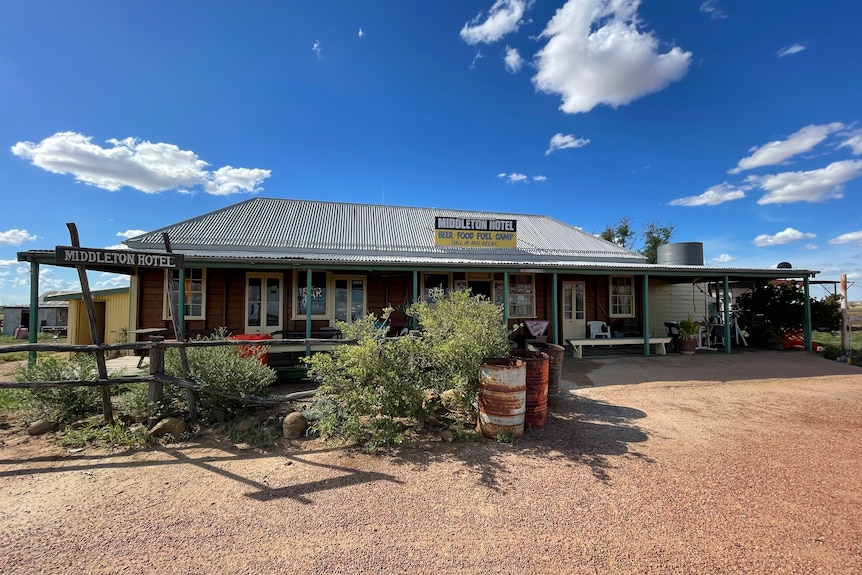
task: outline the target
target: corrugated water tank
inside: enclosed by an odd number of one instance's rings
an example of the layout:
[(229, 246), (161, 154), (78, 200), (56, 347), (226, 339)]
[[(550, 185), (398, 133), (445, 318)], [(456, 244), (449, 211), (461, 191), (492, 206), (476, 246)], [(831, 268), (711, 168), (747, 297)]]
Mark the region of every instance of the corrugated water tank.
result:
[(660, 245), (657, 249), (657, 264), (662, 265), (695, 265), (702, 266), (704, 263), (703, 248), (703, 242), (679, 242)]

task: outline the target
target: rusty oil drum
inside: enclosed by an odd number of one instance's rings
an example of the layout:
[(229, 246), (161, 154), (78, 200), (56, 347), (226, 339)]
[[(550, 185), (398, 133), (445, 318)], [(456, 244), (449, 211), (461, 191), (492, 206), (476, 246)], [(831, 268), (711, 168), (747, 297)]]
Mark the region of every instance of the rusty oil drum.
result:
[(563, 361), (564, 361), (565, 348), (559, 345), (543, 342), (539, 342), (528, 340), (528, 344), (549, 355), (549, 368), (548, 395), (557, 395), (560, 391)]
[(549, 372), (549, 355), (543, 352), (520, 349), (515, 349), (510, 352), (510, 356), (523, 360), (526, 364), (526, 398), (525, 423), (526, 427), (543, 428), (547, 421), (548, 388)]
[(477, 431), (487, 438), (496, 438), (500, 432), (508, 432), (514, 437), (523, 436), (526, 405), (526, 363), (514, 357), (490, 358), (484, 360), (480, 367), (478, 397), (479, 412), (477, 426)]

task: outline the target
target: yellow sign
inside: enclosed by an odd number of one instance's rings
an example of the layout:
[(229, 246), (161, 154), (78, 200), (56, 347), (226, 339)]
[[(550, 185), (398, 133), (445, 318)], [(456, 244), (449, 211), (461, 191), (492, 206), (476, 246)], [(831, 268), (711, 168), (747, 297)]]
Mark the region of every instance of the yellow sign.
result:
[(435, 244), (439, 246), (470, 248), (517, 248), (517, 220), (495, 220), (437, 217), (435, 221)]

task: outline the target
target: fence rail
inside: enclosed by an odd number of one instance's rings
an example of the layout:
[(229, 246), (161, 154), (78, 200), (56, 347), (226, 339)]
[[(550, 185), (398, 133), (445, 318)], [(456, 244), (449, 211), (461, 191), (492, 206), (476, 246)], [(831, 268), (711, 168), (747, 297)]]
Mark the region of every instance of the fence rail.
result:
[[(357, 343), (351, 340), (317, 339), (247, 340), (219, 340), (169, 341), (159, 336), (150, 336), (152, 341), (88, 345), (32, 343), (0, 346), (0, 354), (13, 352), (82, 353), (106, 354), (111, 352), (132, 350), (146, 353), (150, 356), (149, 374), (114, 377), (99, 377), (93, 380), (59, 381), (0, 382), (0, 388), (34, 389), (100, 386), (118, 386), (133, 383), (149, 383), (148, 403), (152, 404), (162, 400), (164, 384), (174, 385), (196, 393), (206, 393), (254, 405), (274, 405), (286, 400), (302, 396), (304, 392), (276, 398), (242, 395), (202, 388), (185, 373), (183, 379), (164, 373), (164, 356), (167, 348), (177, 348), (182, 349), (208, 347), (252, 347), (285, 348), (292, 351), (317, 349), (331, 349), (335, 346)], [(197, 416), (194, 402), (190, 402), (190, 419), (195, 420)], [(155, 424), (151, 411), (148, 418), (150, 427)], [(106, 410), (106, 420), (111, 423), (112, 415)]]

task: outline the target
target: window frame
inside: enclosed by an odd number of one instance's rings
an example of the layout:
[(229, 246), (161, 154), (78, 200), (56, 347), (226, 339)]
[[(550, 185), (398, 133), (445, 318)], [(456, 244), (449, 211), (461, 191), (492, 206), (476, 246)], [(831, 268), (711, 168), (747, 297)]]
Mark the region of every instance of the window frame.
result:
[(424, 284), (427, 276), (447, 276), (447, 285), (443, 288), (446, 295), (453, 289), (452, 272), (422, 272), (420, 277), (421, 301), (429, 301), (432, 305), (434, 302), (429, 300), (426, 296), (428, 291)]
[[(359, 319), (368, 314), (368, 308), (367, 304), (368, 294), (368, 281), (367, 276), (361, 275), (337, 275), (333, 274), (328, 280), (332, 282), (331, 291), (332, 296), (331, 321), (337, 321), (336, 314), (336, 282), (341, 280), (346, 281), (348, 285), (347, 290), (349, 294), (351, 291), (351, 282), (358, 280), (362, 282), (363, 286), (362, 295), (362, 308), (363, 312)], [(347, 316), (346, 323), (352, 323), (358, 320), (353, 320), (352, 309), (348, 306), (347, 311)], [(352, 295), (349, 295), (349, 302), (353, 304)]]
[[(635, 295), (636, 289), (635, 276), (629, 275), (624, 276), (609, 276), (609, 283), (608, 281), (609, 292), (608, 309), (610, 318), (636, 318), (636, 299)], [(631, 294), (614, 294), (614, 287), (626, 287), (615, 283), (615, 280), (628, 280), (631, 290)], [(621, 313), (617, 310), (624, 306), (616, 301), (622, 298), (629, 298), (630, 313)]]
[[(536, 289), (535, 274), (517, 273), (509, 273), (509, 293), (506, 299), (510, 318), (517, 319), (528, 319), (537, 318), (536, 301)], [(515, 313), (515, 308), (525, 304), (513, 304), (512, 299), (519, 297), (523, 298), (528, 296), (531, 301), (531, 310), (529, 314)], [(518, 285), (531, 286), (529, 291), (518, 292)], [(516, 282), (517, 278), (529, 278), (529, 284)]]
[[(203, 267), (188, 267), (184, 269), (186, 284), (195, 280), (189, 275), (192, 270), (201, 270), (201, 291), (200, 315), (184, 314), (184, 321), (189, 320), (206, 320), (207, 280), (207, 268)], [(174, 271), (177, 275), (177, 289), (179, 289), (179, 269), (165, 269), (163, 284), (163, 320), (167, 321), (171, 320), (170, 309), (168, 282), (172, 282)], [(185, 305), (190, 311), (192, 306), (187, 296), (184, 300)], [(187, 293), (198, 293), (190, 291)]]
[(307, 287), (305, 281), (300, 285), (298, 278), (300, 274), (304, 274), (310, 271), (312, 274), (312, 279), (315, 273), (320, 273), (325, 274), (326, 278), (324, 289), (326, 289), (326, 295), (324, 299), (326, 310), (326, 314), (311, 314), (311, 320), (331, 320), (334, 316), (334, 281), (332, 278), (332, 273), (328, 271), (311, 269), (311, 270), (293, 270), (291, 301), (291, 320), (307, 320), (307, 313), (299, 314), (299, 290)]

